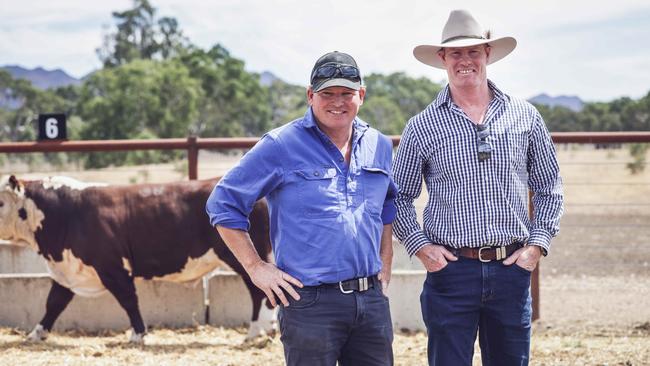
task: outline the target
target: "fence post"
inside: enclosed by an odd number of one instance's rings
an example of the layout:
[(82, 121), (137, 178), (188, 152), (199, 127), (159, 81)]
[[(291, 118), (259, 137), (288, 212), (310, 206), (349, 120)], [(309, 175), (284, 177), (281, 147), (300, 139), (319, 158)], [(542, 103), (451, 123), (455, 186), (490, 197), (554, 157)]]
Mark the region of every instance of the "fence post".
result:
[(188, 174), (189, 180), (196, 180), (198, 177), (198, 155), (197, 136), (189, 136), (187, 140), (188, 145), (187, 149), (188, 165)]

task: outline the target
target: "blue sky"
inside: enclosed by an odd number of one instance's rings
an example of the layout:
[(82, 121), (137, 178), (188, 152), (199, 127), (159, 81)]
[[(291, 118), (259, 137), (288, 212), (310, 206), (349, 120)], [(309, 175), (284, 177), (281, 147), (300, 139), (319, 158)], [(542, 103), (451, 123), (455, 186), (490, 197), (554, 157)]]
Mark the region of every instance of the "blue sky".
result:
[[(248, 71), (268, 71), (293, 84), (306, 85), (313, 62), (321, 55), (332, 50), (346, 51), (354, 56), (364, 74), (375, 72), (388, 73), (401, 71), (415, 77), (424, 76), (438, 82), (445, 82), (445, 72), (419, 63), (412, 55), (413, 46), (438, 42), (449, 11), (456, 8), (467, 8), (496, 36), (512, 35), (518, 40), (518, 47), (511, 55), (488, 68), (488, 76), (507, 93), (527, 98), (543, 92), (553, 95), (576, 95), (586, 101), (607, 101), (623, 96), (638, 98), (650, 92), (650, 2), (646, 0), (621, 0), (595, 5), (576, 0), (485, 1), (436, 0), (360, 1), (340, 0), (318, 1), (276, 0), (272, 1), (232, 0), (151, 0), (161, 16), (174, 16), (192, 42), (204, 48), (221, 42), (234, 56), (245, 60)], [(61, 68), (75, 77), (80, 77), (101, 66), (94, 50), (101, 45), (103, 33), (112, 28), (111, 11), (128, 9), (133, 3), (129, 0), (98, 1), (76, 0), (0, 0), (0, 65), (18, 64), (27, 67)]]

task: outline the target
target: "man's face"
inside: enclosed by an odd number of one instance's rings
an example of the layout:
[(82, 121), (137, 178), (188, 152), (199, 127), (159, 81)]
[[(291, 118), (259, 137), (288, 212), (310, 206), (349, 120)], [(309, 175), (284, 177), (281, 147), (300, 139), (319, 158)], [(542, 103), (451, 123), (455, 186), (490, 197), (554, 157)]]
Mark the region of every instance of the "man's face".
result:
[(323, 89), (318, 92), (314, 93), (310, 87), (307, 91), (308, 101), (318, 122), (325, 131), (330, 130), (337, 130), (343, 128), (348, 128), (356, 116), (365, 96), (365, 89), (355, 90), (344, 87), (336, 86)]
[(490, 52), (490, 47), (486, 45), (457, 48), (446, 48), (438, 52), (438, 56), (442, 61), (446, 68), (450, 84), (458, 88), (471, 87), (477, 87), (487, 80), (486, 68), (488, 59)]

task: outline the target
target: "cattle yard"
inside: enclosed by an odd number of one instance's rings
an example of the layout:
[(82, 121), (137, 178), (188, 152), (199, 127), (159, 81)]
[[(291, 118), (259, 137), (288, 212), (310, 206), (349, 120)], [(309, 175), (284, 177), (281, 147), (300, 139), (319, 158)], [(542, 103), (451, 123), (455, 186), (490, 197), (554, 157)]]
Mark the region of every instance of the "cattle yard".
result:
[[(638, 175), (631, 175), (624, 166), (631, 160), (626, 149), (597, 150), (587, 146), (558, 145), (558, 153), (565, 185), (566, 210), (560, 235), (555, 239), (550, 256), (542, 261), (540, 284), (541, 298), (541, 319), (535, 323), (532, 347), (532, 365), (650, 365), (650, 197), (650, 165)], [(49, 364), (122, 364), (167, 365), (184, 363), (219, 365), (282, 365), (282, 350), (278, 335), (260, 338), (250, 343), (243, 343), (246, 332), (245, 327), (223, 328), (215, 316), (207, 326), (198, 321), (187, 326), (161, 323), (150, 327), (145, 346), (130, 346), (124, 333), (129, 324), (122, 311), (113, 316), (123, 323), (112, 330), (92, 330), (79, 326), (63, 326), (45, 342), (36, 344), (24, 342), (24, 336), (32, 325), (22, 326), (4, 323), (0, 329), (0, 364), (44, 365)], [(418, 322), (418, 272), (404, 272), (395, 277), (390, 295), (394, 319), (406, 319), (397, 324), (394, 347), (397, 365), (418, 365), (426, 363), (426, 338), (419, 327), (400, 315), (407, 313)], [(41, 172), (34, 168), (23, 167), (21, 177), (40, 177), (54, 173), (85, 180), (121, 184), (140, 182), (166, 182), (187, 179), (185, 171), (176, 164), (91, 171), (71, 171)], [(220, 175), (237, 161), (237, 156), (202, 152), (199, 161), (199, 179)], [(12, 290), (1, 294), (4, 310), (20, 305), (36, 319), (42, 315), (43, 300)], [(418, 264), (405, 257), (399, 244), (395, 243), (395, 270), (421, 270)], [(240, 311), (242, 302), (236, 299), (238, 279), (222, 279), (230, 289), (215, 289), (216, 293), (229, 293), (227, 297)], [(0, 272), (6, 272), (10, 262), (0, 256)], [(247, 321), (245, 313), (232, 322), (226, 325), (233, 326)], [(224, 297), (217, 297), (213, 302), (226, 304)], [(143, 309), (143, 317), (148, 321), (152, 315)], [(477, 351), (474, 364), (479, 365), (480, 356)], [(184, 295), (169, 293), (170, 299)], [(5, 167), (1, 170), (5, 175), (11, 167)], [(66, 315), (65, 311), (61, 320), (63, 325)]]

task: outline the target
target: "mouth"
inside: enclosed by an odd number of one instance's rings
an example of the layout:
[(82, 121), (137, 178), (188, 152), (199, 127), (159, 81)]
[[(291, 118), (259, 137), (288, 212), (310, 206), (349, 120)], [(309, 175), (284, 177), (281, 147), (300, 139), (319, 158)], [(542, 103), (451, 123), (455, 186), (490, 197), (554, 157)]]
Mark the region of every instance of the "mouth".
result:
[(457, 72), (462, 75), (468, 75), (475, 72), (475, 70), (473, 69), (461, 69), (457, 71)]
[(327, 112), (335, 115), (342, 115), (347, 113), (346, 111), (334, 110), (330, 110)]

